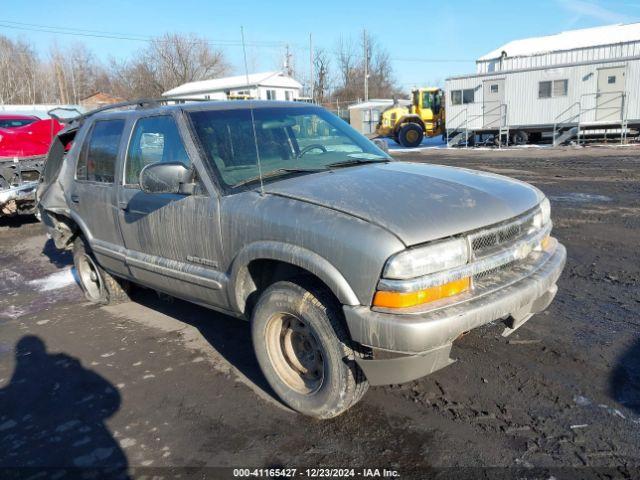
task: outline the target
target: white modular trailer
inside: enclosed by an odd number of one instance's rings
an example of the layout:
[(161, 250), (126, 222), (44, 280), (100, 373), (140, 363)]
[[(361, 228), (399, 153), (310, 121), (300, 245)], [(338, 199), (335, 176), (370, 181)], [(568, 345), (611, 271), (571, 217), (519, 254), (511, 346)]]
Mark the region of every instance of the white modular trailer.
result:
[(447, 102), (447, 129), (452, 130), (465, 130), (478, 133), (520, 129), (531, 132), (545, 132), (567, 125), (576, 125), (583, 128), (610, 127), (617, 125), (619, 129), (640, 125), (640, 23), (579, 30), (536, 39), (528, 39), (512, 42), (478, 59), (476, 74), (453, 77), (446, 80)]

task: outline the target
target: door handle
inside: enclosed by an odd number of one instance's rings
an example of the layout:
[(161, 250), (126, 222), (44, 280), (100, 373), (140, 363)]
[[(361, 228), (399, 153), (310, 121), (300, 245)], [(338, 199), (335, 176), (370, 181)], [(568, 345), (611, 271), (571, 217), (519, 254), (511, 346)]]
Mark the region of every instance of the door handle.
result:
[(128, 211), (129, 207), (129, 205), (128, 201), (118, 201), (118, 206), (121, 210), (126, 211)]
[(76, 204), (80, 203), (80, 200), (79, 195), (75, 194), (72, 194), (70, 198), (72, 202)]

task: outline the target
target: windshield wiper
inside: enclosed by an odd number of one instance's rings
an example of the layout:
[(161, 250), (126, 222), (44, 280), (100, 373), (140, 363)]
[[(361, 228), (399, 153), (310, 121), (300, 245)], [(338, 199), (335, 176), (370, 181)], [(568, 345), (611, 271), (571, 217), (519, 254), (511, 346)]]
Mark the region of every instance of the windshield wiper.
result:
[[(327, 169), (325, 168), (320, 169), (288, 168), (280, 168), (266, 173), (262, 175), (262, 179), (266, 179), (280, 176), (285, 175), (289, 173), (310, 173), (324, 171)], [(260, 180), (260, 175), (259, 175), (246, 179), (234, 185), (236, 187), (244, 185), (255, 182)]]
[(341, 162), (337, 162), (326, 165), (327, 168), (339, 168), (352, 166), (357, 165), (375, 163), (387, 163), (391, 160), (385, 159), (359, 159), (351, 159)]

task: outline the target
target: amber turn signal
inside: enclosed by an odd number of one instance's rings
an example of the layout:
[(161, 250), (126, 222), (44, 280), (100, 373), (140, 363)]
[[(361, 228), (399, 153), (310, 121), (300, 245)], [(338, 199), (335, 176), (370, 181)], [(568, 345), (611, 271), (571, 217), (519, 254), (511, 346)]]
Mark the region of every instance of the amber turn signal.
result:
[(373, 306), (387, 308), (405, 308), (453, 296), (466, 291), (470, 290), (470, 277), (453, 281), (442, 285), (413, 292), (401, 292), (377, 291), (374, 297)]

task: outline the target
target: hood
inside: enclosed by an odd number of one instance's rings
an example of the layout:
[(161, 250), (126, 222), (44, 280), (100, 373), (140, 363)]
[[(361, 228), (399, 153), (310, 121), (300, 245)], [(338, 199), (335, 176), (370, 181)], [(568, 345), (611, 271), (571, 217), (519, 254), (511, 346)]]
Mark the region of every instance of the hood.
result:
[(315, 204), (343, 212), (380, 226), (395, 234), (405, 245), (409, 246), (466, 232), (503, 221), (530, 210), (542, 200), (543, 194), (536, 188), (526, 183), (503, 176), (459, 168), (434, 165), (402, 162), (389, 162), (336, 169), (326, 172), (295, 177), (265, 185), (266, 192)]

